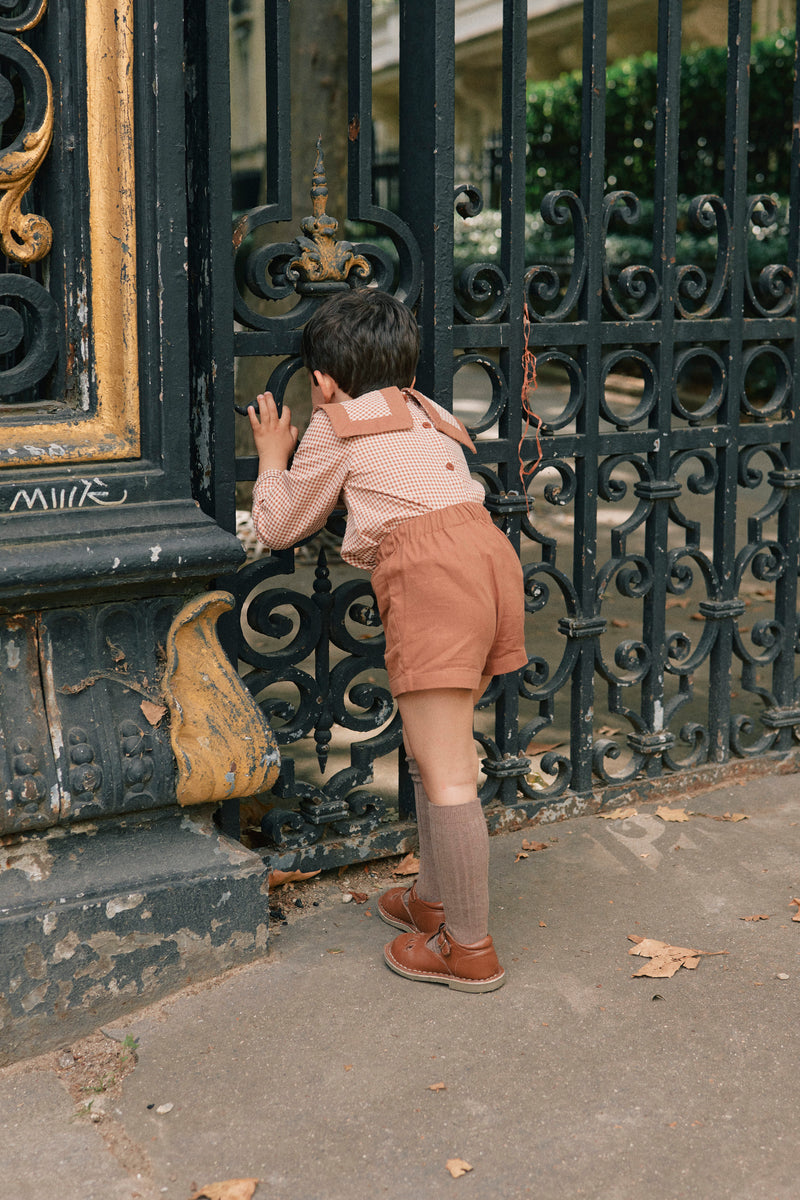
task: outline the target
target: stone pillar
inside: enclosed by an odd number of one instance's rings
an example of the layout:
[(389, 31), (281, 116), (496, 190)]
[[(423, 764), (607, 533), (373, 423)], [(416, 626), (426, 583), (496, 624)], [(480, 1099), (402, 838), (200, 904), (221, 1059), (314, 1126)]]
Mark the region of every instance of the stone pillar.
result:
[(193, 432), (201, 409), (189, 329), (186, 109), (183, 7), (165, 0), (71, 0), (54, 6), (31, 0), (17, 16), (0, 16), (0, 242), (8, 264), (0, 277), (0, 932), (0, 1062), (38, 1050), (184, 983), (265, 952), (269, 904), (263, 861), (220, 833), (212, 817), (219, 804), (270, 786), (279, 756), (271, 732), (219, 646), (215, 621), (232, 603), (212, 582), (244, 559), (237, 540), (202, 511), (192, 493)]

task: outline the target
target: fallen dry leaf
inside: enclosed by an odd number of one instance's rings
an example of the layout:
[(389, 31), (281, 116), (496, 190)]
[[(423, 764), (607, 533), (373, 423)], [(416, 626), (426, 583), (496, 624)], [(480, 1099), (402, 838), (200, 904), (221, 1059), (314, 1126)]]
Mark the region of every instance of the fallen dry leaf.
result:
[(263, 802), (250, 796), (247, 800), (240, 802), (240, 816), (241, 826), (245, 829), (249, 827), (260, 830), (260, 824), (261, 820), (268, 810), (268, 806)]
[(523, 839), (522, 845), (522, 849), (528, 851), (536, 852), (548, 849), (548, 844), (541, 842), (533, 842)]
[(792, 904), (798, 905), (798, 911), (793, 915), (792, 920), (794, 922), (800, 922), (800, 899), (794, 898), (789, 902)]
[(189, 1200), (251, 1200), (260, 1179), (254, 1179), (233, 1179), (208, 1185), (202, 1188), (191, 1196)]
[(527, 859), (529, 856), (529, 854), (523, 851), (518, 851), (515, 857), (515, 863), (523, 859)]
[(367, 893), (355, 892), (355, 891), (351, 893), (352, 897), (356, 904), (361, 904), (366, 903), (369, 897)]
[(159, 722), (167, 713), (167, 709), (164, 705), (155, 703), (148, 700), (143, 700), (140, 705), (141, 710), (149, 724), (156, 726)]
[(453, 1178), (457, 1178), (473, 1170), (472, 1166), (468, 1163), (458, 1158), (447, 1160), (446, 1167)]
[(604, 725), (598, 731), (598, 736), (607, 737), (620, 732), (620, 728), (609, 725)]
[(718, 821), (737, 822), (748, 819), (748, 815), (744, 813), (725, 813), (724, 815), (712, 814), (701, 812), (693, 812), (691, 816)]
[(755, 914), (749, 916), (741, 917), (738, 919), (745, 921), (751, 922), (763, 920), (769, 920), (769, 914)]
[(438, 1092), (442, 1090), (446, 1090), (446, 1086), (443, 1082), (439, 1082), (429, 1086), (427, 1090)]
[(602, 812), (597, 814), (600, 818), (608, 820), (620, 820), (638, 815), (636, 807), (626, 807), (607, 812)]
[(683, 809), (674, 809), (663, 806), (659, 806), (655, 815), (666, 822), (684, 822), (689, 821), (690, 815)]
[(419, 873), (420, 866), (419, 861), (413, 853), (409, 852), (397, 865), (392, 871), (392, 875), (406, 876)]
[(269, 889), (270, 891), (286, 884), (296, 882), (301, 882), (320, 874), (322, 870), (317, 870), (309, 872), (272, 870), (269, 874)]
[(628, 939), (634, 942), (635, 946), (629, 950), (628, 954), (650, 958), (652, 960), (631, 977), (669, 978), (681, 968), (695, 969), (699, 962), (700, 957), (727, 954), (727, 951), (707, 952), (691, 948), (677, 947), (655, 939), (643, 938), (637, 935), (628, 935)]

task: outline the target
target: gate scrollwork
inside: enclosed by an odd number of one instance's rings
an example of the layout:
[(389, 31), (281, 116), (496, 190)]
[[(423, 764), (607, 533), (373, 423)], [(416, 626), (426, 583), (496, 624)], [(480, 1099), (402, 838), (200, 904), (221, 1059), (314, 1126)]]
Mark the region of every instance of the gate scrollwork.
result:
[[(494, 712), (494, 730), (478, 721), (475, 736), (484, 753), (481, 798), (490, 809), (518, 808), (524, 817), (631, 788), (645, 791), (682, 771), (796, 749), (800, 736), (797, 597), (800, 448), (796, 421), (798, 252), (797, 188), (789, 196), (787, 258), (765, 265), (753, 248), (784, 215), (773, 195), (749, 194), (746, 161), (750, 5), (730, 5), (728, 105), (724, 171), (700, 194), (684, 198), (679, 187), (681, 0), (659, 0), (658, 90), (654, 142), (657, 165), (649, 258), (621, 259), (617, 234), (639, 230), (649, 200), (604, 174), (604, 88), (585, 87), (582, 97), (580, 186), (573, 191), (556, 180), (541, 200), (532, 241), (525, 223), (527, 14), (523, 5), (504, 2), (499, 194), (494, 250), (467, 264), (454, 253), (453, 218), (475, 219), (484, 207), (479, 185), (454, 179), (452, 158), (422, 149), (455, 128), (453, 6), (410, 0), (401, 2), (400, 123), (411, 122), (415, 136), (401, 138), (401, 188), (397, 214), (373, 204), (370, 69), (372, 4), (349, 0), (351, 111), (360, 115), (350, 148), (349, 202), (351, 219), (372, 224), (394, 244), (350, 247), (370, 267), (370, 282), (393, 291), (416, 309), (423, 335), (422, 387), (437, 399), (466, 403), (478, 451), (471, 468), (486, 490), (486, 506), (521, 555), (531, 658), (516, 682), (494, 682), (480, 707)], [(367, 585), (334, 584), (324, 552), (317, 558), (314, 587), (304, 598), (277, 583), (295, 571), (294, 556), (282, 551), (240, 573), (247, 678), (287, 748), (309, 737), (323, 765), (339, 728), (369, 736), (352, 744), (350, 765), (322, 786), (304, 782), (288, 757), (275, 795), (299, 805), (274, 808), (265, 821), (278, 847), (316, 844), (322, 828), (359, 830), (379, 817), (381, 799), (363, 790), (375, 761), (400, 744), (399, 722), (379, 677), (381, 647)], [(298, 364), (299, 330), (317, 301), (291, 286), (295, 251), (289, 242), (250, 250), (241, 242), (238, 279), (258, 298), (272, 300), (300, 293), (291, 311), (266, 316), (238, 297), (239, 351), (281, 357), (269, 383), (280, 396)], [(584, 8), (584, 78), (604, 78), (609, 5), (587, 0)], [(235, 236), (290, 216), (280, 158), (289, 159), (286, 127), (272, 146), (273, 203), (249, 214)], [(533, 354), (539, 383), (523, 407)], [(797, 171), (800, 141), (795, 137), (786, 191)], [(795, 85), (793, 123), (800, 112), (800, 84)], [(242, 480), (256, 467), (242, 462)]]

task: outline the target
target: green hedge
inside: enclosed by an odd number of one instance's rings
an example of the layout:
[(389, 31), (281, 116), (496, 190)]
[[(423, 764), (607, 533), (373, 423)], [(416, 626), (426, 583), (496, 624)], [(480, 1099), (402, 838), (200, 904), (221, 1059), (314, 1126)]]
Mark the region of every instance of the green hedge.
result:
[[(710, 47), (683, 53), (681, 74), (678, 190), (686, 196), (720, 192), (723, 183), (727, 55), (725, 47)], [(750, 192), (787, 194), (792, 131), (791, 104), (793, 81), (794, 33), (784, 32), (752, 43), (750, 78), (751, 82), (748, 167)], [(642, 200), (654, 196), (654, 164), (652, 151), (656, 116), (656, 55), (620, 60), (608, 68), (606, 104), (606, 182), (609, 189), (634, 191)], [(577, 71), (552, 82), (531, 84), (528, 93), (527, 120), (527, 210), (537, 213), (545, 192), (561, 188), (580, 190), (581, 76)]]

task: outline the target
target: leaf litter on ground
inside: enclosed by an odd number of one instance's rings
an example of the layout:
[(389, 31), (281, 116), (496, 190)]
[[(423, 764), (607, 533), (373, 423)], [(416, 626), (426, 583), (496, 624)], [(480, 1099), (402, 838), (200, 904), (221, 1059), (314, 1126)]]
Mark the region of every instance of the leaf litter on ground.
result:
[[(727, 812), (721, 815), (702, 812), (688, 812), (682, 808), (671, 808), (664, 805), (657, 807), (655, 815), (666, 822), (687, 822), (693, 817), (721, 821), (737, 823), (748, 819), (748, 814), (740, 812)], [(597, 813), (598, 817), (605, 820), (622, 820), (640, 815), (635, 807), (628, 806)]]
[(697, 812), (690, 814), (693, 816), (717, 821), (732, 822), (737, 823), (748, 819), (748, 814), (739, 812), (735, 813), (727, 812), (721, 815), (701, 812)]
[(272, 870), (269, 874), (269, 889), (270, 891), (290, 883), (301, 882), (314, 877), (320, 875), (321, 870), (306, 872), (295, 870), (290, 871)]
[(250, 1179), (235, 1179), (209, 1184), (202, 1188), (191, 1196), (189, 1200), (251, 1200), (259, 1182), (258, 1178)]
[(547, 850), (549, 848), (548, 843), (531, 841), (527, 839), (523, 839), (522, 844), (522, 849), (517, 852), (514, 861), (518, 862), (529, 857), (529, 853)]
[(629, 955), (638, 955), (651, 960), (631, 977), (670, 978), (682, 967), (695, 970), (701, 957), (707, 956), (726, 955), (729, 951), (701, 951), (693, 948), (677, 947), (665, 942), (636, 935), (628, 935), (628, 939), (636, 944), (628, 951)]
[(655, 815), (666, 822), (685, 822), (690, 820), (690, 815), (684, 808), (672, 808), (662, 805), (657, 808)]
[(392, 872), (393, 875), (405, 876), (419, 873), (420, 865), (419, 861), (413, 853), (409, 852), (397, 865)]
[(453, 1178), (458, 1178), (473, 1170), (473, 1167), (465, 1161), (459, 1158), (448, 1159), (445, 1165), (447, 1169)]

